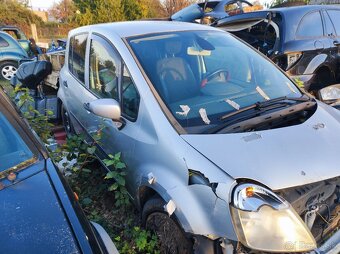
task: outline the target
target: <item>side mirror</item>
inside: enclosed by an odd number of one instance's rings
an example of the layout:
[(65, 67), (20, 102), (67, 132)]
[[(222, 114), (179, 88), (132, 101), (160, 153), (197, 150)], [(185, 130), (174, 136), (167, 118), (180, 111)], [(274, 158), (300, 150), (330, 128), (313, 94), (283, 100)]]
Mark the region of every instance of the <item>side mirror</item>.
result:
[(115, 121), (120, 121), (121, 115), (121, 111), (119, 103), (116, 100), (112, 99), (98, 99), (91, 102), (87, 103), (84, 104), (84, 108), (88, 111), (94, 114), (102, 117), (111, 119)]

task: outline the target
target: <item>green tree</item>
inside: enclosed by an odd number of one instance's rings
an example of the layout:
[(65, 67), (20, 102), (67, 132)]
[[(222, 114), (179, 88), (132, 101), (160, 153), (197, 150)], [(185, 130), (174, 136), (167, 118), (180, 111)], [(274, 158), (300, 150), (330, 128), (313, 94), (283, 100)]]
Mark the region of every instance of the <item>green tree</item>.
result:
[[(108, 0), (104, 1), (100, 0), (72, 0), (77, 8), (77, 21), (79, 25), (85, 25), (98, 23), (111, 22), (126, 20), (137, 20), (147, 18), (163, 17), (165, 12), (161, 0)], [(189, 0), (182, 0), (185, 1), (191, 1)]]
[(144, 18), (150, 18), (165, 17), (165, 11), (160, 0), (139, 0), (139, 3), (143, 19)]
[(54, 5), (50, 8), (49, 13), (52, 16), (57, 20), (63, 23), (70, 23), (75, 20), (76, 11), (77, 9), (72, 0), (62, 0), (58, 3), (54, 3)]
[(41, 24), (43, 23), (41, 19), (41, 18), (36, 15), (30, 10), (26, 8), (23, 4), (15, 0), (0, 0), (0, 20), (2, 24), (16, 25), (20, 27), (25, 26), (26, 28), (29, 24), (33, 23), (37, 24)]
[(124, 11), (122, 7), (122, 5), (121, 0), (108, 0), (104, 1), (98, 0), (96, 4), (97, 8), (94, 12), (96, 16), (94, 20), (96, 24), (97, 23), (112, 22), (125, 20)]
[(137, 20), (142, 18), (143, 16), (142, 10), (140, 5), (137, 0), (122, 0), (122, 6), (124, 11), (124, 15), (127, 20)]
[(125, 18), (122, 7), (121, 0), (108, 0), (104, 1), (98, 0), (74, 0), (74, 3), (77, 8), (77, 14), (76, 19), (79, 25), (86, 25), (99, 23), (119, 21), (124, 20)]

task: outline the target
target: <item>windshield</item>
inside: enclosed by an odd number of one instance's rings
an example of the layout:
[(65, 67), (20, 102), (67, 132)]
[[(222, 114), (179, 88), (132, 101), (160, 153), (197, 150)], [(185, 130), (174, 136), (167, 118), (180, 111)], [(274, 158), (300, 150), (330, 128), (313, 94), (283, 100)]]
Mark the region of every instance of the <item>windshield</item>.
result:
[(0, 146), (0, 173), (8, 169), (19, 170), (24, 167), (33, 162), (35, 157), (33, 153), (11, 124), (10, 124), (5, 116), (0, 112), (0, 141), (1, 139)]
[(255, 51), (227, 33), (218, 31), (186, 31), (184, 32), (172, 32), (135, 37), (128, 40), (131, 47), (148, 77), (166, 105), (183, 128), (189, 133), (201, 133), (210, 128), (221, 123), (221, 116), (254, 104), (260, 102), (284, 96), (296, 98), (301, 97), (301, 93), (291, 81), (269, 61), (264, 58)]

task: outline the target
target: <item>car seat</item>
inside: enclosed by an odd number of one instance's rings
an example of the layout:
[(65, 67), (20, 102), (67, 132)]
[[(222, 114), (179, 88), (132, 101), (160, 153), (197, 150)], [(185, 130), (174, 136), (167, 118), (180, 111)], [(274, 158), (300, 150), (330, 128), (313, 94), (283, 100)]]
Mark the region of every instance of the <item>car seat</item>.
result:
[(194, 95), (199, 93), (199, 86), (191, 68), (184, 58), (180, 56), (182, 48), (182, 42), (176, 40), (172, 40), (166, 42), (164, 46), (165, 50), (165, 57), (157, 62), (157, 72), (160, 79), (160, 86), (158, 90), (160, 94), (166, 102), (171, 103), (193, 97)]

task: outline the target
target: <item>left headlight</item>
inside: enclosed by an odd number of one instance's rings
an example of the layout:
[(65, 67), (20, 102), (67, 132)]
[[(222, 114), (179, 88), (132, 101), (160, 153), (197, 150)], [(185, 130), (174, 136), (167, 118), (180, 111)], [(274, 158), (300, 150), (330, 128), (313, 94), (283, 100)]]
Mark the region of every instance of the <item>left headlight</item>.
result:
[(233, 198), (231, 206), (231, 210), (234, 226), (240, 242), (251, 249), (269, 252), (300, 252), (312, 250), (316, 248), (316, 243), (314, 237), (299, 216), (294, 210), (289, 203), (268, 189), (258, 185), (257, 184), (239, 184), (235, 189), (233, 193)]

